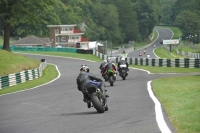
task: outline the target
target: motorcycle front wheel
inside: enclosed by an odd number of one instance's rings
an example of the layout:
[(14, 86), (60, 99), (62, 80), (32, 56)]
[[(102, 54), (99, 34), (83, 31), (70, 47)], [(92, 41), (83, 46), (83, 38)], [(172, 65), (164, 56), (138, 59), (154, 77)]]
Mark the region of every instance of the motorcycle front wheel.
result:
[(104, 113), (105, 109), (101, 103), (100, 100), (96, 94), (97, 93), (92, 93), (91, 96), (91, 101), (94, 107), (97, 111), (99, 113)]

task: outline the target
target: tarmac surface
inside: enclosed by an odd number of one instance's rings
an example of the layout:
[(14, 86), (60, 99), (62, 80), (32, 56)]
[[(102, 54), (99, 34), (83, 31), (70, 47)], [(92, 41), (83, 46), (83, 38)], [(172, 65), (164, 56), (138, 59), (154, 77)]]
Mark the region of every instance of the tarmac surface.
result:
[[(100, 114), (93, 108), (88, 109), (86, 103), (83, 102), (83, 94), (77, 89), (76, 80), (81, 65), (86, 64), (90, 67), (90, 71), (98, 77), (101, 77), (99, 67), (100, 63), (70, 58), (24, 54), (26, 56), (37, 59), (46, 59), (47, 63), (57, 64), (56, 65), (61, 75), (58, 79), (48, 84), (29, 90), (11, 94), (0, 96), (0, 133), (159, 133), (163, 132), (170, 133), (170, 132), (175, 133), (173, 126), (171, 125), (163, 108), (161, 106), (161, 113), (163, 113), (163, 119), (166, 124), (167, 129), (166, 131), (163, 125), (159, 125), (161, 121), (157, 119), (155, 104), (150, 96), (148, 84), (154, 79), (166, 77), (185, 76), (189, 74), (150, 74), (146, 71), (134, 69), (130, 69), (129, 74), (126, 80), (122, 80), (118, 75), (116, 81), (112, 87), (106, 81), (107, 94), (110, 96), (108, 102), (109, 110), (104, 113)], [(165, 33), (166, 29), (158, 29), (159, 33)], [(127, 55), (133, 57), (138, 51), (135, 53), (131, 52)], [(154, 49), (151, 44), (148, 48), (149, 51)], [(157, 44), (161, 40), (154, 42)]]

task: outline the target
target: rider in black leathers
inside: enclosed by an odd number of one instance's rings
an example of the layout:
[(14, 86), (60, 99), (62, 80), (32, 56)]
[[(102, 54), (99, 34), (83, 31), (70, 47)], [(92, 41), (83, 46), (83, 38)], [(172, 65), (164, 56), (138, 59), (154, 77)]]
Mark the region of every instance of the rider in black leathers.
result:
[(128, 70), (129, 64), (126, 62), (124, 57), (122, 57), (120, 61), (119, 60), (117, 67), (118, 65), (118, 72), (122, 71), (121, 70), (120, 65), (125, 65), (126, 63), (126, 68), (128, 72), (129, 68)]
[(91, 106), (90, 102), (88, 102), (90, 100), (88, 94), (86, 94), (84, 90), (84, 86), (87, 85), (84, 83), (89, 82), (95, 80), (96, 80), (96, 81), (99, 85), (99, 87), (103, 93), (104, 93), (107, 98), (108, 96), (109, 95), (105, 94), (106, 90), (105, 89), (105, 85), (101, 79), (96, 77), (96, 76), (90, 73), (89, 72), (89, 67), (88, 69), (87, 65), (82, 65), (81, 70), (80, 68), (80, 73), (77, 78), (76, 81), (77, 79), (77, 85), (78, 85), (77, 87), (79, 91), (82, 91), (84, 97), (83, 101), (88, 103), (88, 108), (92, 107)]
[(103, 64), (102, 62), (99, 68), (101, 71), (102, 74), (104, 70), (105, 65), (106, 67), (107, 61), (108, 60), (104, 60)]

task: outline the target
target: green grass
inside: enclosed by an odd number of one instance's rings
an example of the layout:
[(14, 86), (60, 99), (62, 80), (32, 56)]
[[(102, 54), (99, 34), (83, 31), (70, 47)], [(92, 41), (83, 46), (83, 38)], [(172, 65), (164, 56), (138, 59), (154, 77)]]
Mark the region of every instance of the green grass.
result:
[(151, 72), (152, 73), (192, 73), (199, 72), (200, 74), (200, 69), (198, 68), (186, 68), (172, 67), (158, 67), (154, 66), (156, 67), (147, 66), (133, 65), (129, 65), (134, 68), (143, 69)]
[(158, 38), (158, 33), (155, 29), (154, 31), (154, 34), (153, 41), (156, 40), (157, 36)]
[[(0, 36), (0, 46), (3, 46), (3, 36)], [(17, 41), (11, 37), (10, 36), (9, 42), (10, 40), (10, 43), (15, 42), (13, 41)]]
[(26, 70), (35, 69), (33, 68), (38, 68), (41, 62), (35, 59), (28, 58), (25, 56), (8, 52), (4, 50), (0, 50), (0, 56), (1, 54), (0, 63), (0, 76), (3, 76), (9, 74), (20, 72)]
[(167, 51), (167, 49), (163, 47), (158, 47), (160, 48), (156, 48), (154, 52), (155, 52), (155, 54), (159, 56), (161, 58), (166, 58), (170, 59), (175, 58), (186, 58), (186, 57), (179, 55), (176, 54), (176, 50), (174, 50), (171, 52), (170, 53), (168, 49)]
[(157, 79), (152, 82), (153, 90), (156, 95), (163, 105), (171, 123), (173, 124), (177, 132), (178, 133), (199, 133), (200, 131), (200, 96), (200, 75), (196, 75), (198, 76), (177, 77), (173, 78), (169, 78)]
[[(135, 42), (134, 46), (136, 50), (137, 50), (150, 44), (158, 37), (158, 34), (156, 30), (153, 30), (154, 34), (154, 36), (152, 40), (150, 40), (150, 38), (143, 40), (145, 41), (139, 42)], [(151, 38), (153, 34), (151, 34), (150, 36)]]
[(36, 54), (47, 55), (58, 56), (67, 57), (76, 58), (90, 60), (98, 62), (100, 62), (103, 60), (93, 55), (89, 54), (81, 54), (75, 53), (61, 52), (36, 52), (22, 51), (16, 51), (18, 52), (27, 53)]
[[(176, 49), (180, 50), (180, 51), (184, 51), (184, 52), (193, 52), (193, 53), (200, 53), (200, 44), (196, 44), (192, 46), (195, 46), (195, 48), (192, 48), (188, 46), (187, 42), (186, 41), (181, 41), (183, 43), (183, 46), (181, 46), (180, 44), (177, 47)], [(197, 47), (197, 48), (196, 48)]]
[(174, 27), (162, 26), (155, 26), (158, 28), (165, 28), (169, 29), (173, 31), (174, 35), (172, 38), (173, 39), (178, 39), (182, 36), (182, 32), (178, 27)]
[(42, 77), (36, 79), (23, 83), (20, 84), (15, 86), (9, 87), (2, 89), (0, 89), (0, 95), (9, 93), (19, 91), (24, 90), (38, 86), (42, 84), (44, 84), (54, 79), (58, 76), (58, 73), (54, 65), (47, 65), (47, 67), (43, 72), (43, 73)]
[[(157, 79), (152, 82), (153, 91), (157, 97), (161, 102), (167, 113), (170, 121), (175, 128), (177, 133), (199, 133), (200, 131), (200, 94), (200, 75), (196, 76), (189, 76), (183, 77), (167, 78)], [(156, 67), (142, 66), (130, 65), (130, 67), (138, 68), (147, 70), (153, 73), (185, 73), (200, 72), (200, 70), (196, 68), (182, 68), (160, 67)], [(61, 56), (78, 58), (99, 61), (103, 61), (92, 55), (83, 55), (77, 54), (75, 55), (71, 53), (44, 52), (33, 52), (39, 54), (45, 54)], [(32, 81), (26, 83), (20, 84), (26, 86), (17, 88), (20, 89), (21, 88), (27, 89), (31, 87), (26, 85), (24, 84), (29, 84), (33, 85), (39, 81), (43, 82), (43, 78), (50, 75), (47, 73), (55, 73), (57, 72), (55, 68), (47, 72), (48, 66), (45, 70), (46, 73), (39, 79)], [(156, 54), (164, 58), (174, 58), (174, 56), (170, 55), (170, 52), (161, 48), (155, 50)], [(173, 32), (174, 30), (175, 35), (174, 40), (180, 37), (179, 29), (172, 27)], [(11, 87), (2, 90), (13, 88), (11, 91), (18, 90), (14, 87), (18, 87), (20, 85), (15, 86)], [(144, 42), (139, 45), (139, 47), (149, 44), (148, 42)], [(56, 73), (53, 78), (57, 77)], [(44, 82), (47, 82), (51, 79), (49, 79)], [(172, 54), (176, 54), (173, 51)]]
[(4, 45), (3, 44), (3, 38), (4, 37), (0, 36), (0, 46)]

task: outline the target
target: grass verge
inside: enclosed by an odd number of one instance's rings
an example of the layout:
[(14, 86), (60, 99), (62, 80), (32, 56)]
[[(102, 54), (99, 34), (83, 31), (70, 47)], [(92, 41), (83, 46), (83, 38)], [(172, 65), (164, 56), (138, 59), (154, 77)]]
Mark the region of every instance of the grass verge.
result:
[(152, 82), (153, 90), (156, 95), (156, 97), (160, 100), (163, 105), (171, 123), (173, 124), (175, 128), (177, 133), (199, 133), (200, 131), (200, 96), (200, 75), (196, 75), (198, 76), (177, 77), (173, 78), (169, 78), (157, 79)]
[(27, 51), (13, 51), (16, 52), (26, 53), (37, 54), (46, 55), (59, 56), (66, 57), (77, 58), (81, 59), (90, 60), (98, 62), (100, 62), (103, 60), (93, 55), (89, 54), (81, 54), (75, 53), (61, 52), (39, 52), (29, 51), (31, 52)]
[(19, 54), (15, 54), (10, 52), (8, 52), (4, 50), (0, 50), (0, 56), (1, 54), (0, 63), (0, 76), (6, 76), (4, 75), (20, 72), (26, 70), (35, 69), (33, 68), (38, 68), (41, 62), (41, 61), (35, 59), (29, 58), (25, 56)]
[(172, 30), (174, 34), (172, 38), (173, 39), (179, 39), (182, 35), (182, 31), (177, 27), (161, 26), (156, 26), (156, 28), (166, 28), (171, 30), (171, 32)]
[(36, 79), (20, 84), (19, 84), (15, 86), (4, 88), (5, 89), (0, 89), (0, 95), (9, 93), (23, 90), (28, 90), (26, 89), (32, 88), (38, 86), (42, 84), (44, 84), (54, 79), (58, 76), (58, 73), (54, 65), (47, 65), (47, 67), (43, 72), (43, 73), (42, 77)]
[(154, 50), (155, 54), (159, 56), (161, 58), (165, 58), (169, 59), (176, 58), (183, 58), (185, 57), (177, 54), (176, 55), (176, 50), (174, 50), (171, 52), (170, 53), (168, 49), (167, 51), (167, 49), (163, 47), (158, 47), (160, 48), (157, 48)]
[[(169, 118), (171, 122), (174, 126), (176, 130), (177, 133), (199, 133), (200, 131), (200, 109), (199, 105), (200, 105), (199, 101), (200, 101), (199, 97), (200, 93), (200, 76), (188, 76), (186, 77), (165, 78), (154, 80), (152, 83), (153, 90), (158, 99), (160, 100), (167, 113)], [(178, 68), (156, 67), (142, 66), (130, 65), (131, 67), (143, 69), (150, 71), (152, 73), (184, 73), (199, 72), (199, 69), (195, 68)], [(97, 57), (93, 57), (89, 60), (95, 60), (102, 61), (101, 59), (97, 59)], [(82, 57), (75, 57), (75, 58), (88, 59), (90, 58), (88, 57), (84, 57), (80, 56)], [(72, 57), (72, 55), (68, 55), (64, 57)], [(163, 56), (163, 58), (171, 58), (173, 57), (169, 57)], [(159, 57), (162, 52), (161, 52), (157, 54)], [(44, 80), (42, 76), (40, 80)], [(34, 53), (39, 54), (39, 51)], [(47, 55), (47, 52), (42, 53)], [(27, 86), (23, 88), (30, 88)], [(58, 56), (62, 56), (61, 53), (60, 55), (56, 55)], [(54, 70), (49, 71), (52, 73), (53, 71)], [(176, 39), (178, 38), (173, 37)], [(33, 82), (36, 81), (35, 79)], [(34, 84), (36, 83), (31, 83)]]
[(154, 66), (156, 67), (146, 66), (134, 65), (130, 65), (130, 67), (134, 68), (143, 69), (151, 72), (152, 73), (193, 73), (200, 72), (200, 69), (198, 68), (186, 68), (172, 67), (158, 67)]

